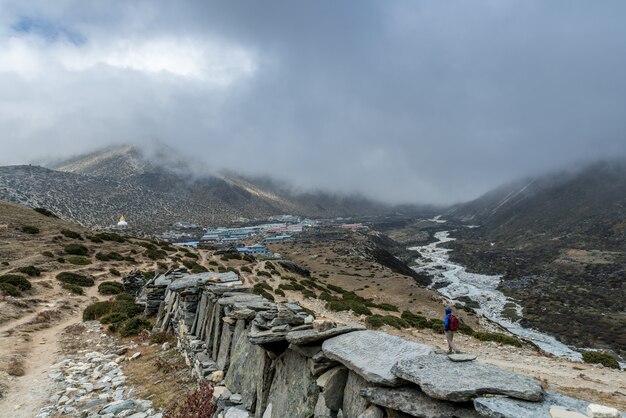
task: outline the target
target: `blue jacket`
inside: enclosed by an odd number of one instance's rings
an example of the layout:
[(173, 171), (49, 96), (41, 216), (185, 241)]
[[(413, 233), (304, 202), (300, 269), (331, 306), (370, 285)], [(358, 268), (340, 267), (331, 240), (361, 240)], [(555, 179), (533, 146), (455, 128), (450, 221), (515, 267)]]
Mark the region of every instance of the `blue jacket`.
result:
[(446, 316), (445, 314), (444, 321), (444, 331), (449, 331), (450, 323), (450, 317), (452, 313), (452, 312), (451, 308), (447, 307), (445, 310)]

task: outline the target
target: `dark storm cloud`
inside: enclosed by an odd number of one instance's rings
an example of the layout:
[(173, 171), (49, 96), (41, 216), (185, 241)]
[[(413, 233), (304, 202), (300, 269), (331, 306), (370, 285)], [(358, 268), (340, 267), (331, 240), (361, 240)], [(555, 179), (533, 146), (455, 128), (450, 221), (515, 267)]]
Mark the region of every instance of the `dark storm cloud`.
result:
[(161, 141), (205, 162), (209, 169), (225, 168), (250, 174), (269, 174), (300, 187), (355, 192), (395, 202), (425, 202), (446, 203), (471, 198), (499, 184), (524, 175), (565, 167), (587, 160), (626, 153), (626, 27), (621, 23), (626, 7), (624, 2), (532, 1), (432, 2), (231, 1), (225, 2), (89, 2), (68, 0), (57, 2), (4, 2), (0, 11), (0, 119), (3, 126), (1, 164), (85, 151), (110, 143)]

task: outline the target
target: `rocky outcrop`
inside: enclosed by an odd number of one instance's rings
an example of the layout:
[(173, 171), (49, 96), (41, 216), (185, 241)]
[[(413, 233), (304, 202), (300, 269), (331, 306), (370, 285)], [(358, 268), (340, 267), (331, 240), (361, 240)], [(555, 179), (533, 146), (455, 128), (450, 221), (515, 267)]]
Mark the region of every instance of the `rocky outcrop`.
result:
[[(233, 277), (208, 273), (200, 275), (167, 275), (157, 277), (149, 286), (165, 286), (159, 306), (155, 330), (162, 331), (172, 330), (178, 338), (178, 347), (197, 379), (209, 379), (217, 384), (214, 393), (218, 408), (215, 417), (296, 418), (438, 417), (515, 416), (500, 412), (514, 409), (543, 412), (556, 404), (569, 405), (555, 395), (547, 394), (544, 400), (542, 387), (533, 379), (473, 361), (453, 361), (444, 355), (434, 354), (432, 348), (381, 332), (364, 330), (360, 327), (341, 326), (326, 320), (316, 320), (297, 304), (272, 302), (252, 293)], [(511, 396), (527, 400), (517, 400), (506, 397), (480, 398), (482, 394)]]
[(481, 395), (503, 395), (531, 401), (541, 401), (543, 396), (543, 389), (537, 380), (492, 366), (475, 362), (453, 362), (444, 355), (432, 354), (434, 355), (415, 356), (399, 360), (393, 369), (394, 374), (401, 378), (416, 384), (429, 396), (438, 399), (459, 402), (469, 401)]

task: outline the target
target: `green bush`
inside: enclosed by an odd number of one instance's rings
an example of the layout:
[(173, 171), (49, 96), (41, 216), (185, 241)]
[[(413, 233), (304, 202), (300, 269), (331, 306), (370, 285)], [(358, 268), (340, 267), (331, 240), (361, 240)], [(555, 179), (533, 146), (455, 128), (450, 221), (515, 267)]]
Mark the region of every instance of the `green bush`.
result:
[(48, 251), (44, 251), (43, 253), (42, 251), (42, 255), (49, 258), (54, 258), (54, 254), (52, 252)]
[(443, 333), (444, 331), (444, 325), (443, 320), (437, 319), (430, 319), (429, 324), (430, 328), (437, 333)]
[(83, 288), (77, 285), (73, 284), (64, 283), (62, 286), (62, 288), (69, 291), (74, 294), (81, 295), (85, 294), (84, 293)]
[(502, 344), (513, 345), (511, 346), (521, 347), (522, 345), (520, 340), (514, 337), (499, 333), (479, 332), (474, 332), (473, 336), (482, 341), (493, 341)]
[(384, 316), (380, 315), (372, 315), (367, 318), (368, 324), (374, 328), (377, 328), (383, 325), (389, 325), (394, 327), (398, 329), (406, 328), (410, 327), (409, 323), (403, 319), (395, 316), (387, 315)]
[(5, 295), (14, 297), (18, 297), (22, 294), (21, 293), (17, 287), (9, 283), (4, 283), (0, 282), (0, 291)]
[(112, 261), (110, 260), (119, 261), (123, 261), (124, 257), (118, 253), (113, 251), (108, 253), (102, 252), (97, 253), (95, 257), (99, 260), (102, 261)]
[(5, 266), (9, 266), (9, 262), (7, 261), (2, 261), (2, 262), (1, 264)]
[(118, 270), (114, 268), (110, 268), (109, 271), (109, 273), (115, 276), (121, 276), (121, 274)]
[(191, 258), (196, 260), (200, 258), (199, 257), (197, 254), (189, 252), (188, 252), (183, 255), (186, 257)]
[(122, 283), (111, 281), (106, 281), (98, 284), (98, 292), (104, 295), (116, 295), (124, 292), (124, 289)]
[(358, 301), (354, 300), (334, 300), (327, 303), (327, 308), (333, 311), (347, 311), (352, 310), (355, 314), (360, 315), (370, 315), (373, 313), (364, 304)]
[(84, 256), (88, 254), (88, 248), (81, 244), (75, 243), (71, 244), (69, 244), (65, 246), (64, 245), (64, 250), (67, 254)]
[(470, 335), (470, 336), (474, 334), (474, 330), (469, 326), (463, 323), (461, 323), (459, 328), (459, 332), (463, 334)]
[(88, 258), (81, 256), (71, 256), (67, 258), (67, 260), (70, 264), (77, 265), (87, 265), (91, 264), (91, 260)]
[(133, 243), (139, 246), (141, 246), (149, 250), (156, 250), (157, 248), (155, 244), (149, 242), (143, 241), (137, 241)]
[(104, 241), (100, 238), (97, 236), (88, 235), (86, 236), (91, 242), (96, 243), (103, 243)]
[(587, 351), (582, 353), (583, 359), (585, 363), (596, 364), (602, 364), (603, 366), (615, 369), (620, 369), (620, 366), (618, 362), (610, 353), (601, 351)]
[(0, 276), (0, 283), (6, 283), (11, 285), (17, 288), (22, 291), (29, 290), (33, 287), (30, 282), (26, 277), (20, 275), (14, 274), (8, 274), (6, 275)]
[(151, 324), (147, 320), (140, 318), (130, 318), (121, 324), (120, 331), (120, 336), (125, 337), (131, 336), (139, 334), (143, 330), (151, 328)]
[(36, 276), (40, 276), (41, 272), (39, 269), (31, 265), (29, 266), (23, 267), (16, 269), (21, 273), (26, 274), (31, 277)]
[(387, 311), (391, 311), (398, 312), (398, 307), (394, 305), (385, 303), (382, 303), (375, 306), (378, 308)]
[(263, 282), (258, 282), (260, 283), (256, 283), (253, 287), (253, 290), (267, 290), (271, 291), (273, 290), (271, 286), (267, 283)]
[(58, 257), (56, 261), (59, 263), (63, 264), (64, 262), (65, 264), (65, 259), (62, 257)]
[(107, 233), (100, 233), (96, 235), (97, 238), (104, 241), (111, 241), (115, 242), (122, 243), (126, 241), (126, 239), (118, 234), (110, 232), (105, 232)]
[(333, 300), (332, 296), (327, 292), (325, 291), (321, 293), (318, 298), (321, 300), (328, 301), (329, 301)]
[(64, 272), (57, 274), (56, 278), (60, 281), (65, 283), (72, 284), (84, 287), (94, 286), (94, 281), (92, 278), (81, 275), (76, 273), (70, 272)]
[(285, 295), (284, 291), (280, 289), (275, 289), (274, 292), (276, 294), (284, 297)]
[(210, 260), (208, 264), (212, 266), (217, 266), (219, 265), (216, 261)]
[(101, 302), (96, 302), (86, 307), (83, 313), (83, 321), (96, 320), (102, 317), (111, 313), (114, 304), (109, 301), (105, 301)]
[(124, 321), (128, 319), (127, 315), (123, 313), (119, 312), (112, 312), (100, 318), (100, 322), (103, 324), (108, 324), (119, 323)]
[(64, 230), (61, 230), (61, 234), (68, 238), (74, 239), (83, 240), (82, 236), (77, 232), (70, 230), (66, 229), (62, 229)]
[(252, 273), (252, 270), (247, 266), (243, 266), (239, 269), (243, 272), (250, 273)]
[(327, 284), (326, 286), (328, 289), (337, 293), (343, 293), (346, 291), (342, 288), (331, 284)]
[[(182, 263), (186, 268), (190, 270), (197, 264), (195, 261), (191, 260), (183, 260)], [(220, 268), (222, 268), (225, 270), (224, 268), (220, 266)]]
[(205, 267), (199, 264), (195, 263), (193, 267), (191, 269), (191, 273), (195, 274), (204, 272), (208, 272), (209, 270)]
[(24, 225), (21, 227), (21, 231), (28, 234), (36, 234), (40, 233), (40, 229), (34, 226), (30, 225)]
[(267, 261), (265, 264), (266, 269), (271, 270), (276, 270), (276, 268), (274, 264), (270, 261)]
[(263, 271), (259, 271), (258, 273), (257, 271), (257, 276), (266, 277), (271, 278), (272, 276), (269, 272)]
[(134, 303), (135, 299), (135, 298), (132, 294), (128, 293), (121, 293), (117, 295), (116, 294), (115, 301), (118, 302), (129, 302)]
[(45, 216), (49, 217), (58, 218), (53, 212), (45, 208), (37, 207), (39, 208), (34, 208), (33, 210)]
[(167, 258), (167, 254), (165, 251), (156, 249), (148, 249), (144, 252), (144, 256), (145, 255), (152, 260), (156, 260), (163, 259)]
[(414, 314), (409, 311), (404, 311), (401, 316), (402, 320), (403, 319), (411, 326), (419, 329), (430, 328), (430, 325), (428, 319), (420, 315)]
[(317, 294), (314, 292), (308, 289), (304, 289), (303, 291), (302, 289), (302, 293), (305, 297), (312, 298), (317, 298)]

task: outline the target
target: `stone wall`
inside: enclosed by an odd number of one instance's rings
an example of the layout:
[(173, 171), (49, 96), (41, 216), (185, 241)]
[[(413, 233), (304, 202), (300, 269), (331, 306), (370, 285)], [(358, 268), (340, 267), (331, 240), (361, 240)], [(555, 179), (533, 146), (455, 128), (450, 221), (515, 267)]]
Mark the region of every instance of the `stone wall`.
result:
[(589, 403), (544, 391), (537, 380), (477, 362), (468, 356), (448, 356), (429, 347), (381, 332), (316, 320), (297, 304), (272, 302), (252, 293), (231, 276), (224, 277), (211, 273), (199, 275), (178, 275), (167, 280), (167, 284), (156, 293), (152, 282), (150, 312), (156, 305), (154, 294), (160, 298), (155, 331), (173, 330), (178, 339), (178, 348), (196, 378), (211, 380), (217, 384), (214, 394), (218, 407), (217, 417), (297, 418), (450, 417), (549, 417), (552, 409), (560, 407), (584, 413)]

